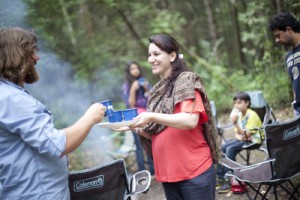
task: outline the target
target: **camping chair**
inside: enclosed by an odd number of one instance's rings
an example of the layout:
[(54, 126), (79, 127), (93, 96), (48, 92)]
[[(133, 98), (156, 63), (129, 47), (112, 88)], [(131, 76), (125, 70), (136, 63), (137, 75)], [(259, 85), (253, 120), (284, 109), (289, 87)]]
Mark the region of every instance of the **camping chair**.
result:
[[(285, 122), (274, 124), (265, 125), (264, 130), (266, 138), (266, 143), (268, 154), (268, 160), (263, 161), (252, 165), (244, 166), (237, 163), (229, 159), (225, 156), (219, 160), (221, 164), (230, 169), (230, 171), (226, 175), (236, 178), (242, 188), (243, 186), (242, 181), (255, 191), (255, 197), (252, 198), (246, 189), (246, 194), (249, 199), (256, 199), (259, 195), (263, 199), (267, 199), (267, 196), (272, 188), (276, 200), (277, 200), (278, 196), (276, 188), (281, 188), (288, 194), (284, 197), (288, 196), (292, 199), (298, 199), (300, 195), (298, 191), (300, 182), (296, 188), (295, 184), (290, 180), (294, 177), (300, 174), (300, 157), (298, 155), (300, 147), (300, 118)], [(263, 185), (268, 186), (264, 193), (261, 189)]]
[[(224, 136), (224, 130), (226, 127), (224, 126), (220, 127), (219, 124), (217, 115), (217, 111), (215, 103), (212, 99), (210, 102), (210, 106), (212, 115), (217, 131), (219, 136), (221, 137), (223, 143), (226, 140)], [(232, 126), (231, 124), (228, 126)]]
[[(261, 143), (253, 143), (250, 141), (244, 145), (243, 145), (242, 149), (238, 154), (246, 163), (248, 166), (250, 163), (250, 159), (251, 151), (256, 150), (263, 151), (261, 152), (267, 153), (266, 149), (262, 147), (264, 143), (265, 137), (264, 139), (263, 129), (262, 129), (265, 125), (276, 122), (276, 119), (271, 109), (264, 98), (261, 91), (249, 91), (245, 92), (248, 93), (250, 97), (251, 101), (251, 105), (250, 108), (256, 112), (260, 118), (262, 122), (262, 127), (257, 127), (251, 131), (257, 131), (260, 133), (260, 137)], [(245, 156), (241, 153), (244, 149), (246, 151), (246, 155)]]
[(71, 200), (127, 200), (131, 199), (131, 196), (148, 191), (151, 181), (151, 176), (149, 171), (145, 170), (140, 171), (134, 174), (133, 175), (130, 182), (130, 186), (129, 186), (127, 173), (124, 160), (122, 159), (117, 159), (106, 164), (89, 169), (78, 171), (74, 171), (69, 173), (69, 185)]

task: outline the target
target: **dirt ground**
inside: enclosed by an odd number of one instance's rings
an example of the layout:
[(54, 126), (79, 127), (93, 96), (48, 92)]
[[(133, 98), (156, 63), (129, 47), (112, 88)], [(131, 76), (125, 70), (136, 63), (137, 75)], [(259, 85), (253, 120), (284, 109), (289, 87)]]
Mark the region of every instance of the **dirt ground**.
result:
[[(167, 199), (165, 198), (161, 184), (153, 180), (151, 183), (149, 191), (145, 194), (140, 194), (136, 196), (133, 197), (132, 200), (163, 200)], [(216, 200), (246, 200), (248, 199), (246, 195), (247, 194), (233, 194), (230, 190), (230, 192), (223, 194), (218, 194), (216, 191)], [(279, 189), (277, 189), (278, 195), (278, 200), (286, 200), (288, 199), (286, 194), (283, 190)], [(250, 191), (249, 191), (252, 198), (254, 197), (254, 192)], [(274, 199), (274, 197), (270, 197), (269, 195), (269, 200)]]
[[(131, 198), (134, 200), (164, 200), (167, 198), (165, 198), (161, 183), (159, 183), (154, 180), (152, 180), (149, 191), (145, 194), (140, 194)], [(248, 199), (246, 195), (247, 194), (233, 194), (230, 190), (230, 192), (223, 194), (218, 194), (218, 192), (216, 192), (216, 200), (244, 200)], [(278, 121), (285, 121), (291, 117), (290, 113), (292, 112), (288, 109), (284, 109), (286, 110), (277, 111), (276, 117)], [(254, 151), (252, 155), (251, 154), (250, 162), (254, 163), (262, 160), (266, 158), (266, 154), (260, 151)], [(288, 199), (286, 193), (281, 189), (277, 189), (278, 196), (279, 194), (278, 200), (283, 200)], [(228, 129), (224, 134), (225, 138), (229, 138), (231, 134), (230, 134), (232, 130)], [(249, 193), (253, 198), (254, 193), (252, 189), (248, 188)], [(242, 163), (243, 161), (238, 158), (237, 156), (237, 161)], [(263, 187), (262, 187), (261, 191), (263, 191), (267, 188)], [(274, 197), (268, 196), (269, 199), (274, 199)], [(227, 121), (223, 119), (223, 123), (227, 123)], [(295, 180), (299, 182), (299, 179)]]
[[(151, 183), (149, 191), (145, 194), (140, 194), (133, 197), (132, 200), (164, 200), (166, 199), (164, 195), (163, 189), (161, 183), (157, 182), (154, 180), (152, 180)], [(223, 194), (218, 194), (218, 192), (216, 192), (216, 200), (246, 200), (248, 199), (246, 195), (247, 194), (235, 194), (230, 191), (230, 192)], [(287, 196), (287, 194), (281, 189), (277, 189), (278, 196), (278, 200), (284, 200), (288, 199)], [(255, 194), (252, 189), (248, 188), (249, 193), (252, 198), (253, 198)], [(268, 194), (268, 198), (271, 200), (275, 199), (273, 196), (269, 195)], [(263, 189), (262, 187), (261, 191), (265, 191), (267, 187), (263, 186)], [(258, 157), (259, 156), (263, 156), (258, 154), (261, 154), (257, 152)], [(300, 179), (296, 180), (299, 181), (299, 180)]]

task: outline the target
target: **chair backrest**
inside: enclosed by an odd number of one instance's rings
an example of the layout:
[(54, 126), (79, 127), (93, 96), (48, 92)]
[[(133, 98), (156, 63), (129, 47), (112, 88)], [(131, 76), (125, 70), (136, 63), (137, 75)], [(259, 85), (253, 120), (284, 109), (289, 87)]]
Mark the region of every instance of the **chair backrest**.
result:
[(71, 172), (69, 174), (69, 187), (72, 200), (123, 200), (126, 194), (129, 190), (127, 179), (127, 174), (124, 161), (123, 159), (118, 159), (103, 165), (93, 168), (84, 170)]
[(270, 108), (263, 95), (261, 91), (248, 91), (245, 93), (248, 93), (250, 97), (251, 101), (251, 109), (255, 111), (258, 115), (260, 118), (262, 122), (262, 126), (272, 123), (276, 121), (276, 119), (273, 113), (272, 114), (272, 109)]
[(272, 165), (273, 177), (274, 180), (279, 179), (287, 179), (292, 177), (300, 173), (300, 156), (298, 155), (300, 148), (300, 118), (294, 119), (289, 121), (280, 123), (267, 125), (265, 127), (265, 131), (267, 147), (270, 159), (276, 159)]
[(250, 96), (251, 102), (251, 107), (254, 108), (262, 108), (268, 105), (266, 101), (263, 96), (262, 92), (260, 91), (246, 91), (246, 93)]
[(264, 119), (268, 111), (266, 107), (261, 107), (263, 108), (250, 108), (253, 110), (257, 113), (263, 123), (264, 121)]
[(210, 104), (212, 116), (216, 125), (218, 125), (217, 115), (217, 111), (215, 103), (212, 99), (210, 102)]

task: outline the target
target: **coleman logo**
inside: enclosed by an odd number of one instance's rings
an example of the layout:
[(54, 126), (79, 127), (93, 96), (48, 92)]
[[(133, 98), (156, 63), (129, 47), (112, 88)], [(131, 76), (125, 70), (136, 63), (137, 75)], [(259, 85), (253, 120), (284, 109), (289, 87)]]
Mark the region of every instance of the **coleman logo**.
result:
[(283, 140), (287, 140), (298, 136), (300, 135), (300, 128), (298, 124), (297, 126), (284, 131), (283, 134)]
[(100, 176), (93, 177), (88, 179), (80, 180), (74, 182), (74, 190), (75, 192), (79, 192), (82, 191), (96, 188), (101, 187), (103, 186), (104, 182), (104, 176), (102, 175), (98, 175)]

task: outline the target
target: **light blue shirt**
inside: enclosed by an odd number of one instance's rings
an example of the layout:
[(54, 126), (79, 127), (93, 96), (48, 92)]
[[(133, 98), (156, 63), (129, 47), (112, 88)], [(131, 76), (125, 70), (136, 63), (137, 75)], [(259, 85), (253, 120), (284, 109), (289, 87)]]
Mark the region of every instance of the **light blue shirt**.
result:
[(30, 95), (21, 87), (11, 82), (0, 79), (0, 200), (66, 200), (70, 199), (68, 185), (68, 175), (67, 156), (60, 157), (61, 153), (65, 150), (66, 136), (64, 132), (56, 129), (53, 124), (52, 113), (42, 104)]

